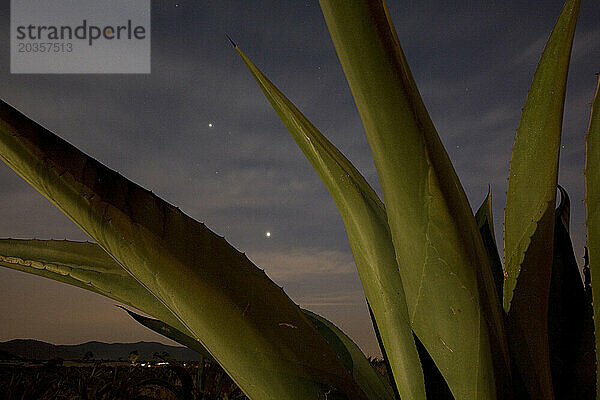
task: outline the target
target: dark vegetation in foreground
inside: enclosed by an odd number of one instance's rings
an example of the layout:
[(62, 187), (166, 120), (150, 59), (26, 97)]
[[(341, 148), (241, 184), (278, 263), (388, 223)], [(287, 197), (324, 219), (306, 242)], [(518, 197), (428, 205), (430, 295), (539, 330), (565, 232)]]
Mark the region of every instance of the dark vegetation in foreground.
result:
[[(181, 362), (170, 358), (167, 353), (156, 354), (152, 362), (141, 362), (133, 364), (123, 361), (97, 361), (89, 360), (67, 361), (58, 358), (47, 361), (29, 361), (13, 356), (9, 361), (0, 361), (0, 398), (8, 400), (154, 400), (244, 400), (248, 399), (219, 365), (205, 360), (199, 368), (199, 362)], [(371, 363), (382, 375), (388, 376), (383, 360), (375, 358), (370, 358)]]
[(0, 364), (0, 397), (9, 400), (131, 400), (149, 400), (153, 399), (176, 400), (230, 400), (247, 398), (218, 365), (205, 362), (199, 370), (199, 363), (181, 363), (172, 359), (167, 361), (164, 357), (148, 366), (148, 363), (127, 364), (126, 362), (68, 362), (57, 359), (42, 363), (21, 361)]

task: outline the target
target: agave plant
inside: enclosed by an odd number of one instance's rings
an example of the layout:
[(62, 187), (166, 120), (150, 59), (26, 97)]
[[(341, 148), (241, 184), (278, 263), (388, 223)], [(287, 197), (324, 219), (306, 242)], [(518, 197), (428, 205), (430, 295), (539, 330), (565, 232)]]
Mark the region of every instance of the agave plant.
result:
[[(560, 140), (567, 73), (580, 1), (567, 0), (543, 53), (526, 100), (513, 150), (505, 216), (504, 268), (499, 258), (492, 223), (490, 195), (475, 215), (420, 96), (383, 0), (321, 0), (320, 4), (366, 132), (381, 185), (383, 202), (356, 168), (336, 149), (234, 44), (256, 81), (326, 186), (340, 210), (391, 379), (389, 383), (375, 371), (355, 344), (331, 322), (300, 308), (250, 260), (209, 229), (151, 193), (89, 157), (5, 103), (0, 104), (0, 158), (91, 236), (97, 244), (66, 241), (28, 241), (7, 239), (0, 242), (0, 262), (6, 267), (33, 273), (103, 294), (157, 318), (144, 323), (218, 362), (250, 399), (427, 399), (438, 393), (434, 377), (439, 373), (455, 399), (594, 398), (597, 385), (590, 291), (581, 281), (569, 237), (569, 209), (567, 193), (562, 189), (561, 204), (555, 211)], [(595, 299), (599, 294), (600, 218), (595, 206), (600, 198), (599, 99), (596, 91), (587, 139), (586, 192), (589, 265)]]

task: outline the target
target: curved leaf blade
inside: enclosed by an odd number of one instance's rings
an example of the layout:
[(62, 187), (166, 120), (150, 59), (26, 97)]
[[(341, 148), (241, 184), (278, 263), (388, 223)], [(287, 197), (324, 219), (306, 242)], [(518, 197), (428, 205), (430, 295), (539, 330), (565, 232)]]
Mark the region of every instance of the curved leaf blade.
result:
[(266, 96), (300, 148), (316, 170), (335, 201), (342, 216), (357, 267), (367, 299), (380, 328), (380, 333), (391, 367), (396, 386), (402, 398), (411, 399), (425, 399), (425, 391), (424, 380), (410, 324), (404, 291), (396, 261), (385, 209), (375, 192), (347, 158), (314, 127), (302, 113), (283, 95), (237, 46), (235, 46)]
[[(383, 344), (379, 330), (371, 308), (367, 300), (367, 306), (369, 314), (373, 328), (380, 350), (382, 354), (382, 358), (385, 368), (385, 370), (389, 377), (393, 377), (393, 373), (391, 367), (385, 348)], [(426, 393), (429, 393), (427, 387), (427, 376), (425, 366), (423, 363), (423, 360), (419, 351), (419, 344), (418, 339), (413, 332), (413, 336), (415, 340), (415, 344), (420, 357), (421, 367), (423, 371), (424, 382), (426, 387)], [(398, 391), (397, 385), (393, 384), (392, 387), (394, 394), (396, 400), (400, 400), (400, 395)]]
[(407, 301), (413, 329), (441, 371), (455, 397), (461, 399), (502, 397), (510, 390), (509, 365), (499, 301), (488, 261), (476, 223), (465, 194), (422, 101), (383, 1), (373, 0), (348, 1), (336, 0), (321, 0), (320, 4), (337, 52), (361, 117), (373, 155), (383, 193), (390, 228)]
[(356, 344), (342, 331), (332, 323), (326, 319), (308, 310), (302, 310), (311, 321), (322, 335), (327, 338), (330, 344), (335, 341), (340, 343), (333, 349), (340, 349), (335, 352), (339, 355), (347, 353), (352, 364), (351, 370), (357, 382), (363, 389), (370, 399), (394, 399), (394, 393), (387, 381), (371, 364)]
[[(196, 351), (204, 358), (214, 360), (208, 351), (200, 343), (181, 331), (186, 329), (172, 313), (167, 309), (103, 250), (95, 243), (60, 240), (38, 240), (0, 239), (0, 266), (36, 275), (78, 287), (104, 296), (136, 308), (144, 312), (164, 319), (174, 326), (169, 325), (156, 319), (147, 318), (119, 306), (145, 326)], [(178, 335), (169, 335), (167, 331), (176, 331)], [(151, 321), (148, 325), (141, 321)], [(181, 340), (182, 335), (187, 339)]]
[(201, 360), (204, 360), (205, 358), (212, 359), (212, 358), (206, 349), (195, 339), (183, 332), (158, 319), (145, 317), (130, 310), (124, 307), (118, 306), (130, 315), (137, 322), (151, 330), (197, 352), (202, 357)]
[(365, 395), (322, 337), (306, 319), (296, 304), (242, 253), (238, 252), (221, 237), (156, 196), (89, 157), (3, 102), (0, 106), (0, 158), (75, 222), (152, 294), (164, 304), (207, 349), (248, 396), (255, 399), (282, 398), (293, 399), (316, 398), (328, 392), (342, 394), (348, 398), (364, 399)]
[[(55, 280), (85, 289), (105, 296), (138, 309), (163, 321), (180, 331), (192, 334), (187, 329), (168, 309), (140, 284), (102, 249), (94, 243), (69, 241), (0, 239), (0, 266)], [(205, 357), (212, 358), (205, 349)]]
[[(327, 341), (346, 367), (350, 370), (360, 386), (371, 399), (393, 400), (394, 396), (391, 388), (383, 376), (373, 368), (368, 360), (356, 344), (331, 322), (320, 316), (308, 310), (302, 310), (309, 320)], [(202, 354), (203, 349), (199, 343), (192, 338), (159, 320), (142, 316), (121, 306), (134, 320), (154, 331)]]
[[(44, 277), (92, 291), (136, 308), (157, 318), (148, 318), (120, 306), (124, 310), (135, 320), (146, 327), (197, 352), (205, 359), (213, 360), (208, 350), (188, 333), (181, 330), (186, 328), (140, 284), (95, 243), (73, 241), (0, 239), (0, 265), (9, 268)], [(317, 329), (366, 393), (371, 393), (369, 398), (380, 399), (394, 399), (393, 392), (388, 383), (373, 369), (365, 356), (351, 340), (330, 322), (318, 315), (306, 310), (301, 310), (308, 319)], [(159, 318), (166, 318), (164, 322)]]
[[(427, 396), (437, 400), (455, 400), (445, 380), (423, 345), (415, 334), (413, 334), (423, 371), (424, 378)], [(382, 354), (386, 369), (389, 375), (392, 376), (391, 369), (385, 350), (382, 344), (377, 323), (374, 318), (370, 306), (367, 304), (374, 329), (377, 339), (382, 350)], [(401, 399), (396, 390), (396, 400)]]
[(512, 358), (530, 395), (534, 398), (553, 399), (548, 348), (548, 300), (552, 266), (554, 223), (554, 214), (565, 89), (572, 44), (579, 7), (579, 0), (567, 0), (543, 52), (524, 106), (514, 145), (510, 169), (505, 216), (505, 254), (504, 309), (507, 313), (507, 329)]
[[(530, 244), (530, 239), (536, 230), (543, 214), (549, 208), (553, 210), (555, 203), (559, 152), (566, 82), (573, 38), (580, 2), (576, 0), (568, 0), (564, 7), (547, 43), (537, 68), (532, 85), (528, 93), (518, 130), (516, 135), (510, 169), (505, 218), (505, 257), (507, 274), (504, 292), (504, 310), (509, 313), (512, 298), (523, 260)], [(548, 236), (552, 236), (552, 224), (550, 224)]]
[[(585, 168), (586, 190), (586, 196), (585, 200), (587, 216), (586, 222), (587, 230), (587, 251), (589, 267), (591, 278), (594, 315), (594, 321), (596, 336), (595, 346), (596, 352), (596, 366), (600, 365), (600, 94), (600, 76), (599, 74), (591, 112), (590, 120), (586, 140), (586, 163)], [(600, 367), (597, 367), (596, 376), (596, 391), (600, 395)]]
[(415, 335), (415, 339), (423, 368), (425, 377), (426, 388), (430, 398), (437, 400), (455, 400), (447, 383), (424, 346)]

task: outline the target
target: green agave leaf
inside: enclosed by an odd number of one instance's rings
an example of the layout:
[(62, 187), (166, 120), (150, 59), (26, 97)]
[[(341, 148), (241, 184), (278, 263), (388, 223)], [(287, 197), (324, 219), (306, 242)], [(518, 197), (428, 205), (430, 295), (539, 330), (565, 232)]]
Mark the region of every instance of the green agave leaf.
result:
[(412, 334), (402, 281), (399, 274), (384, 207), (377, 195), (364, 178), (333, 144), (328, 141), (305, 117), (261, 72), (236, 45), (235, 47), (298, 145), (320, 176), (336, 203), (343, 218), (350, 243), (365, 293), (379, 327), (383, 346), (388, 357), (396, 385), (401, 397), (408, 399), (425, 399), (425, 388), (421, 367)]
[[(128, 305), (167, 322), (157, 320), (174, 331), (189, 338), (191, 334), (183, 324), (160, 302), (104, 251), (96, 244), (88, 242), (74, 242), (76, 241), (0, 239), (0, 266), (55, 280), (97, 293)], [(158, 332), (196, 351), (204, 357), (213, 360), (212, 356), (198, 341), (194, 340), (194, 346), (180, 341), (174, 337), (168, 336), (168, 332), (158, 331)], [(139, 315), (140, 319), (153, 320), (146, 317)], [(133, 312), (121, 307), (134, 317)], [(147, 325), (151, 329), (155, 329)]]
[(365, 395), (326, 342), (302, 313), (296, 304), (242, 253), (238, 252), (221, 237), (156, 196), (89, 157), (5, 103), (0, 102), (0, 158), (76, 223), (140, 283), (172, 312), (195, 338), (201, 342), (247, 395), (255, 399), (297, 399), (344, 396), (350, 399), (366, 399)]
[[(359, 348), (353, 341), (331, 322), (320, 316), (307, 310), (302, 310), (315, 326), (322, 336), (324, 336), (336, 352), (340, 358), (347, 357), (348, 368), (353, 372), (353, 375), (357, 382), (369, 397), (373, 399), (394, 399), (395, 397), (392, 388), (387, 381), (371, 364)], [(346, 353), (349, 356), (341, 356)]]
[(146, 317), (136, 313), (124, 307), (120, 306), (119, 307), (128, 313), (137, 322), (151, 330), (187, 347), (192, 350), (196, 351), (202, 357), (201, 360), (207, 359), (212, 359), (212, 358), (206, 349), (199, 342), (189, 335), (158, 319)]
[[(392, 389), (381, 374), (376, 371), (355, 343), (333, 324), (324, 318), (307, 310), (302, 310), (305, 315), (327, 341), (346, 367), (350, 370), (360, 386), (371, 399), (394, 399)], [(199, 343), (192, 338), (159, 320), (145, 317), (125, 308), (120, 307), (138, 322), (152, 330), (198, 352), (205, 351)]]
[(415, 334), (415, 339), (421, 362), (423, 367), (427, 392), (430, 399), (441, 400), (455, 400), (447, 383), (427, 351), (416, 335)]
[[(138, 309), (162, 320), (176, 329), (191, 335), (185, 326), (157, 299), (140, 284), (102, 249), (98, 245), (87, 242), (60, 241), (50, 240), (28, 240), (0, 239), (0, 265), (9, 268), (48, 278), (82, 288), (105, 296)], [(208, 352), (204, 349), (202, 354), (207, 358), (212, 358)]]
[[(596, 354), (596, 366), (600, 365), (600, 341), (598, 333), (600, 330), (600, 94), (600, 75), (599, 75), (594, 98), (591, 110), (591, 115), (588, 130), (586, 137), (586, 163), (585, 167), (586, 189), (586, 199), (585, 199), (587, 215), (586, 223), (587, 229), (587, 251), (589, 267), (591, 279), (594, 314), (594, 321), (596, 336), (595, 346)], [(597, 368), (596, 375), (596, 385), (597, 395), (600, 395), (600, 368)]]
[(509, 363), (502, 322), (502, 316), (491, 270), (474, 217), (465, 194), (421, 99), (383, 1), (369, 0), (350, 1), (336, 0), (321, 0), (320, 4), (332, 38), (360, 114), (371, 147), (383, 192), (388, 219), (413, 329), (435, 362), (456, 398), (465, 399), (506, 397), (510, 391)]
[[(531, 242), (530, 238), (536, 232), (542, 216), (548, 208), (553, 209), (556, 195), (557, 173), (566, 82), (573, 37), (579, 6), (579, 0), (568, 0), (552, 32), (537, 68), (532, 85), (529, 91), (515, 140), (509, 178), (507, 198), (505, 229), (505, 254), (507, 273), (504, 295), (504, 309), (509, 312), (513, 295), (524, 258)], [(551, 237), (553, 224), (549, 224), (550, 232), (546, 234)]]
[(570, 238), (568, 232), (570, 202), (566, 190), (560, 186), (561, 202), (555, 214), (554, 237), (554, 250), (549, 302), (548, 324), (549, 328), (549, 351), (553, 385), (556, 398), (561, 399), (595, 399), (595, 372), (593, 317), (592, 304), (587, 298)]
[(501, 260), (498, 251), (493, 222), (492, 205), (492, 198), (491, 187), (485, 199), (479, 208), (475, 215), (477, 223), (491, 267), (498, 296), (498, 298), (502, 298), (502, 294), (504, 278), (504, 273)]
[(527, 97), (514, 144), (510, 170), (505, 217), (505, 259), (504, 308), (508, 314), (507, 327), (512, 359), (532, 398), (553, 399), (548, 349), (547, 327), (548, 303), (553, 253), (554, 215), (560, 142), (566, 82), (574, 32), (579, 8), (580, 0), (567, 0), (543, 52)]
[[(391, 367), (388, 356), (387, 356), (376, 321), (374, 317), (372, 310), (367, 300), (367, 306), (374, 331), (382, 356), (386, 372), (388, 376), (393, 377), (393, 373)], [(397, 385), (393, 384), (392, 387), (396, 400), (400, 400), (400, 395), (398, 391)], [(415, 340), (415, 344), (417, 347), (417, 351), (419, 353), (418, 344), (418, 340), (413, 332), (413, 337)], [(423, 372), (425, 384), (427, 384), (426, 369)], [(419, 354), (421, 363), (421, 367), (423, 368), (422, 359)], [(426, 386), (426, 393), (428, 393)]]
[[(144, 312), (159, 318), (164, 317), (167, 322), (158, 319), (145, 317), (121, 306), (131, 317), (144, 326), (199, 353), (205, 359), (214, 360), (207, 349), (190, 335), (179, 321), (139, 283), (95, 243), (62, 240), (58, 241), (0, 239), (0, 265), (9, 268), (33, 274), (76, 286), (105, 296), (139, 309)], [(326, 340), (347, 369), (351, 372), (366, 393), (370, 393), (369, 398), (380, 399), (394, 399), (392, 389), (382, 376), (372, 368), (366, 357), (352, 341), (329, 321), (307, 310), (301, 310)]]
[[(414, 339), (423, 371), (426, 391), (428, 398), (439, 400), (455, 400), (445, 380), (437, 367), (425, 348), (416, 335), (412, 334)], [(389, 364), (389, 361), (382, 344), (377, 323), (374, 317), (371, 309), (368, 303), (367, 304), (371, 319), (378, 342), (382, 351), (382, 354), (386, 369), (389, 375), (392, 376), (391, 368)], [(401, 396), (395, 391), (396, 399), (399, 400)]]

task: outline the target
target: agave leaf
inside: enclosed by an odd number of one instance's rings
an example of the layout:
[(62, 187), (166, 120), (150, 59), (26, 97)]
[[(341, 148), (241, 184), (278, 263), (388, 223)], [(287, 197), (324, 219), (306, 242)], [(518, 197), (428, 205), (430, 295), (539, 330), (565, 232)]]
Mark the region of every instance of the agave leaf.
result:
[[(178, 330), (192, 335), (187, 329), (172, 313), (103, 250), (98, 245), (87, 242), (60, 241), (50, 240), (28, 240), (0, 239), (0, 265), (9, 268), (48, 278), (82, 288), (105, 296), (138, 309), (164, 321)], [(212, 358), (205, 349), (204, 356), (208, 358)]]
[(244, 392), (253, 399), (300, 399), (342, 395), (351, 399), (365, 399), (365, 395), (322, 337), (304, 316), (296, 304), (242, 253), (238, 252), (221, 237), (156, 196), (101, 164), (2, 102), (0, 106), (0, 158), (76, 223), (140, 283), (172, 312), (195, 338), (201, 342)]
[[(369, 397), (373, 399), (394, 399), (394, 393), (387, 381), (371, 364), (359, 348), (353, 341), (331, 322), (320, 316), (307, 310), (302, 310), (311, 321), (317, 329), (328, 341), (339, 356), (344, 353), (349, 354), (349, 360), (352, 364), (349, 368), (352, 372), (357, 382)], [(334, 345), (337, 341), (338, 345)]]
[[(34, 240), (0, 239), (0, 266), (55, 280), (91, 291), (136, 308), (165, 322), (160, 322), (172, 330), (191, 339), (191, 334), (183, 324), (160, 302), (104, 251), (95, 243), (60, 240)], [(145, 325), (154, 330), (196, 351), (204, 357), (213, 360), (212, 356), (199, 342), (194, 340), (194, 346), (180, 341), (176, 338), (168, 335), (168, 332)], [(139, 315), (122, 307), (134, 318)], [(140, 315), (141, 319), (151, 320)]]
[(206, 358), (212, 359), (208, 351), (196, 340), (187, 334), (158, 319), (146, 317), (136, 313), (124, 307), (118, 306), (125, 311), (135, 320), (142, 325), (155, 332), (162, 335), (195, 351), (200, 354), (202, 361)]
[(580, 0), (567, 0), (543, 52), (524, 106), (513, 149), (509, 178), (505, 216), (505, 258), (504, 309), (508, 313), (507, 328), (513, 361), (532, 398), (553, 399), (548, 349), (547, 327), (548, 303), (552, 264), (555, 204), (559, 153), (566, 82), (574, 32), (579, 8)]
[(450, 390), (447, 383), (427, 351), (416, 335), (415, 334), (415, 339), (420, 358), (423, 368), (425, 379), (426, 388), (429, 398), (437, 400), (453, 400), (455, 399)]
[[(307, 310), (302, 310), (305, 315), (327, 341), (343, 363), (353, 374), (358, 383), (371, 399), (395, 399), (392, 389), (383, 376), (374, 369), (357, 345), (331, 322), (320, 316)], [(200, 353), (203, 354), (207, 351), (194, 339), (159, 320), (145, 317), (125, 308), (120, 307), (138, 322), (150, 329)]]
[[(9, 268), (33, 274), (76, 286), (105, 296), (139, 309), (158, 318), (148, 318), (120, 306), (124, 310), (135, 320), (150, 329), (197, 352), (205, 359), (213, 360), (208, 350), (188, 333), (184, 332), (185, 327), (140, 284), (95, 243), (60, 240), (56, 241), (0, 239), (0, 265)], [(347, 369), (351, 371), (365, 392), (370, 391), (375, 399), (393, 399), (392, 389), (386, 381), (373, 369), (365, 356), (353, 342), (329, 321), (307, 310), (301, 310), (327, 341)], [(161, 317), (170, 322), (162, 322)]]
[(478, 226), (488, 257), (491, 267), (498, 296), (498, 298), (502, 298), (504, 275), (502, 264), (498, 251), (493, 222), (492, 205), (492, 197), (491, 188), (490, 188), (486, 197), (476, 213), (476, 219)]
[(235, 46), (266, 96), (300, 148), (316, 170), (335, 201), (343, 218), (365, 294), (380, 328), (381, 339), (391, 366), (393, 376), (400, 396), (407, 399), (425, 399), (425, 388), (421, 367), (412, 334), (402, 281), (399, 274), (384, 207), (375, 192), (347, 158), (316, 129), (307, 119), (262, 73), (245, 55), (239, 48)]
[[(438, 400), (455, 400), (446, 382), (425, 348), (416, 335), (413, 334), (423, 371), (426, 391), (428, 398), (432, 398)], [(384, 348), (382, 344), (377, 323), (374, 318), (372, 311), (369, 305), (367, 303), (375, 333), (381, 349), (383, 358), (388, 373), (391, 377), (391, 368)], [(401, 399), (400, 398), (399, 394), (395, 392), (397, 400)]]
[[(586, 199), (585, 199), (587, 215), (586, 223), (587, 229), (587, 256), (591, 278), (592, 291), (594, 314), (594, 321), (596, 336), (595, 346), (596, 360), (596, 366), (600, 365), (600, 341), (599, 337), (600, 327), (600, 94), (600, 76), (599, 74), (594, 98), (591, 110), (591, 115), (588, 130), (586, 137), (586, 163), (585, 167), (586, 189)], [(600, 368), (597, 368), (596, 375), (596, 391), (600, 395)]]
[(548, 324), (549, 328), (549, 350), (553, 385), (556, 398), (563, 399), (595, 399), (595, 377), (594, 342), (592, 312), (592, 304), (588, 301), (568, 232), (570, 200), (565, 189), (559, 186), (561, 194), (561, 202), (555, 213), (554, 240), (554, 250), (549, 302)]
[[(390, 363), (383, 344), (376, 320), (375, 319), (372, 310), (367, 300), (367, 306), (372, 324), (374, 331), (382, 356), (386, 372), (388, 376), (393, 377), (393, 374)], [(396, 400), (400, 400), (400, 395), (398, 391), (397, 385), (393, 384), (392, 387)], [(415, 344), (417, 347), (417, 352), (419, 352), (418, 345), (418, 340), (413, 332), (413, 336), (415, 340)], [(424, 370), (423, 375), (425, 384), (427, 384), (426, 370)], [(423, 368), (422, 359), (420, 356), (421, 368)], [(426, 393), (430, 393), (427, 390), (427, 385), (426, 388)]]
[[(549, 207), (553, 210), (556, 194), (558, 162), (566, 81), (574, 31), (579, 7), (579, 0), (568, 0), (552, 32), (537, 68), (532, 85), (529, 91), (515, 140), (511, 164), (507, 197), (505, 229), (505, 254), (507, 274), (504, 292), (504, 309), (509, 312), (514, 291), (524, 258), (531, 242), (530, 238), (538, 228), (542, 216)], [(553, 232), (550, 228), (550, 233), (546, 233), (550, 238)]]
[(464, 399), (505, 397), (505, 391), (510, 391), (509, 364), (502, 323), (500, 306), (487, 256), (466, 196), (421, 99), (383, 1), (369, 0), (350, 1), (334, 0), (321, 0), (320, 4), (332, 38), (364, 125), (374, 158), (386, 205), (387, 214), (413, 329), (439, 368), (456, 398)]
[[(345, 366), (352, 372), (357, 382), (369, 397), (373, 399), (394, 399), (394, 395), (391, 387), (382, 375), (375, 370), (356, 344), (331, 322), (320, 316), (308, 310), (302, 310), (305, 315), (327, 341)], [(121, 306), (126, 312), (139, 323), (156, 332), (204, 355), (206, 351), (196, 340), (159, 320), (142, 316)]]

